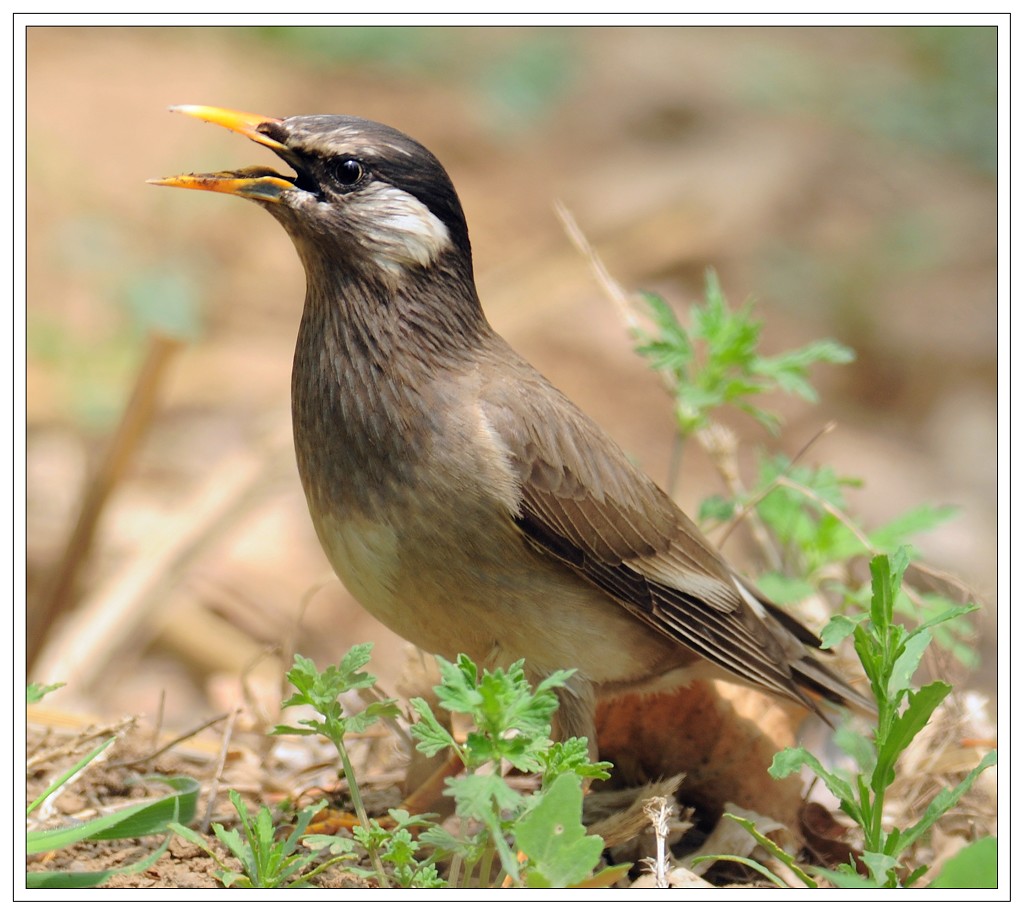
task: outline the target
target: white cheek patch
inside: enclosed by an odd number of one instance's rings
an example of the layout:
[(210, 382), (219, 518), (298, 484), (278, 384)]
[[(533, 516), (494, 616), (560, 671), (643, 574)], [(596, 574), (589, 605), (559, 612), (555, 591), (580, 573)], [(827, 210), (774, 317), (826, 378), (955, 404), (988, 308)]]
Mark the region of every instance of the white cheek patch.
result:
[(376, 264), (387, 273), (398, 273), (410, 266), (430, 266), (451, 243), (449, 232), (444, 223), (413, 195), (392, 186), (376, 185), (348, 201), (350, 221)]

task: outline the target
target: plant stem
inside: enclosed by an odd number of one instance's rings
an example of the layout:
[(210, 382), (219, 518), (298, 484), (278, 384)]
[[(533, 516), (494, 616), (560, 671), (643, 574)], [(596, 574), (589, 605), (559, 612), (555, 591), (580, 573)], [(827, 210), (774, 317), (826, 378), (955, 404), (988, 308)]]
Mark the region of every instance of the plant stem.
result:
[[(363, 828), (369, 833), (371, 832), (371, 825), (363, 803), (352, 764), (342, 739), (338, 738), (333, 740), (335, 746), (341, 760), (349, 790), (355, 812)], [(387, 888), (391, 886), (391, 882), (384, 869), (376, 848), (371, 847), (367, 849), (373, 868), (377, 875), (382, 887)]]

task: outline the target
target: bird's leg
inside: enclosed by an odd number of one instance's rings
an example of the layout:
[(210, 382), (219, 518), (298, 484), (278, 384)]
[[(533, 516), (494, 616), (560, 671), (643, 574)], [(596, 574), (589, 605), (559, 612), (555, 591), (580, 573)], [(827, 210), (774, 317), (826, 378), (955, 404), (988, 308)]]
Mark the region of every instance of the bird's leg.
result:
[(563, 741), (571, 737), (585, 737), (588, 742), (588, 751), (592, 762), (598, 762), (597, 736), (595, 722), (596, 694), (592, 683), (576, 672), (558, 692), (559, 706), (553, 719), (552, 740)]

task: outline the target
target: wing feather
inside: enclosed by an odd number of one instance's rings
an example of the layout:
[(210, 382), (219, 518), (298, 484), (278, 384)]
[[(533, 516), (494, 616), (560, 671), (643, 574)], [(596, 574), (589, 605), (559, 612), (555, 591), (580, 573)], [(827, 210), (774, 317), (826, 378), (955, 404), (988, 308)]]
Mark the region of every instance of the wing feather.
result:
[(565, 564), (654, 629), (754, 685), (815, 707), (801, 687), (814, 686), (831, 698), (857, 694), (808, 654), (797, 636), (808, 632), (781, 610), (756, 599), (673, 500), (644, 475), (597, 425), (539, 376), (523, 372), (513, 390), (506, 383), (483, 388), (481, 406), (491, 432), (504, 447), (521, 492), (514, 519), (530, 545)]

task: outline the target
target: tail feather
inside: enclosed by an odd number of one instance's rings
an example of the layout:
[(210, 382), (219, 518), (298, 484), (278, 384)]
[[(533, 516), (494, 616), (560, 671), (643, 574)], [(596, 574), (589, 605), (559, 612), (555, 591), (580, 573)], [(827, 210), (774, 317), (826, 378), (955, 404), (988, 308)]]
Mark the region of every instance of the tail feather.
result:
[(820, 638), (791, 615), (769, 599), (749, 582), (736, 578), (736, 583), (749, 603), (767, 623), (773, 623), (777, 633), (789, 643), (791, 655), (788, 661), (791, 673), (798, 688), (812, 693), (810, 705), (814, 705), (813, 698), (820, 698), (863, 714), (874, 714), (876, 710), (874, 701), (857, 690), (817, 656), (827, 658), (834, 653), (820, 647)]

